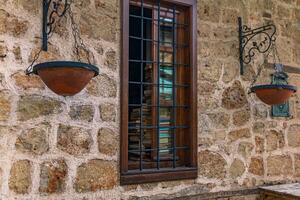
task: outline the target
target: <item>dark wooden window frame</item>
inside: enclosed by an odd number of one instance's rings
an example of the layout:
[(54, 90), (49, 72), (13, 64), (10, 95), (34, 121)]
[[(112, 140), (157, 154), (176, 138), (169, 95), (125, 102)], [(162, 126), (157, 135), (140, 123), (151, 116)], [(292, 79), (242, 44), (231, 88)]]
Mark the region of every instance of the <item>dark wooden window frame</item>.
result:
[(167, 170), (162, 169), (154, 172), (132, 172), (128, 171), (128, 92), (129, 66), (128, 62), (129, 56), (129, 42), (128, 38), (129, 34), (129, 4), (130, 0), (121, 0), (122, 11), (121, 14), (121, 60), (122, 63), (120, 72), (121, 82), (121, 95), (120, 99), (121, 111), (121, 118), (120, 123), (121, 127), (120, 148), (120, 179), (121, 185), (153, 182), (162, 181), (166, 181), (197, 178), (197, 101), (197, 27), (197, 13), (196, 0), (164, 0), (164, 2), (174, 3), (178, 5), (189, 7), (190, 17), (190, 42), (189, 40), (190, 48), (190, 63), (192, 68), (190, 76), (191, 78), (191, 95), (190, 102), (192, 119), (190, 123), (191, 129), (190, 133), (192, 140), (190, 144), (191, 167), (182, 169), (178, 168)]

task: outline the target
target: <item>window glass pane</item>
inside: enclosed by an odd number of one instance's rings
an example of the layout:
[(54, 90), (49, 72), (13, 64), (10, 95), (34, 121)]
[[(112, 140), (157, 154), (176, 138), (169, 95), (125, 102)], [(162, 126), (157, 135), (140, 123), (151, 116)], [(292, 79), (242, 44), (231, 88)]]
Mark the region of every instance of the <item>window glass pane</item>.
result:
[(141, 86), (137, 84), (129, 84), (129, 104), (141, 104), (141, 89), (140, 91)]

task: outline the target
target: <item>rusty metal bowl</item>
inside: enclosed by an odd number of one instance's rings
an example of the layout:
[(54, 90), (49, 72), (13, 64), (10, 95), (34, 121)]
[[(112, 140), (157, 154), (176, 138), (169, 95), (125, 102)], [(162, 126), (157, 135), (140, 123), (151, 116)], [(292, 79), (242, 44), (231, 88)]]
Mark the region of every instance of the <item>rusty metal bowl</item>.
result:
[(38, 64), (33, 67), (32, 73), (39, 75), (42, 80), (47, 86), (51, 90), (59, 95), (66, 96), (72, 96), (78, 93), (88, 84), (91, 79), (99, 74), (99, 69), (95, 66), (90, 64), (78, 62), (68, 61), (54, 61), (52, 62), (47, 62)]
[(267, 85), (260, 85), (254, 86), (249, 90), (254, 93), (255, 93), (258, 98), (263, 102), (269, 105), (276, 105), (285, 103), (291, 96), (291, 95), (297, 91), (297, 87), (290, 85), (273, 84), (269, 84)]

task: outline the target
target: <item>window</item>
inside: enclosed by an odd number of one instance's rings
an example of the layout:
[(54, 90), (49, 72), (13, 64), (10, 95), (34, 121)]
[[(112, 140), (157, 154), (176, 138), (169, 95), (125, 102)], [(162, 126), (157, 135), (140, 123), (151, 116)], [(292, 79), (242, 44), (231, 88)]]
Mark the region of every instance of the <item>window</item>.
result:
[(197, 177), (197, 126), (196, 63), (196, 0), (123, 0), (122, 46), (121, 95), (121, 184), (128, 184), (171, 180)]

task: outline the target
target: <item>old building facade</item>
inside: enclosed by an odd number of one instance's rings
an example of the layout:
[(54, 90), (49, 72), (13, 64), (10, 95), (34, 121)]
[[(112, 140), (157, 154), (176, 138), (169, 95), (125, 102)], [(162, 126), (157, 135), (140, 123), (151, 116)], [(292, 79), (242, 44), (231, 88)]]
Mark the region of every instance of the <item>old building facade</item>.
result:
[[(282, 63), (293, 68), (300, 68), (300, 0), (197, 0), (197, 40), (198, 52), (197, 56), (198, 128), (198, 175), (197, 179), (130, 185), (120, 185), (120, 108), (121, 104), (120, 100), (121, 40), (121, 2), (117, 0), (75, 0), (72, 6), (74, 14), (80, 25), (82, 36), (91, 50), (95, 59), (95, 63), (100, 69), (100, 75), (92, 80), (83, 91), (72, 97), (60, 97), (49, 90), (37, 76), (25, 76), (24, 71), (33, 59), (41, 44), (41, 27), (42, 5), (41, 0), (0, 0), (0, 131), (0, 189), (1, 199), (160, 199), (187, 198), (188, 195), (211, 195), (211, 199), (254, 199), (258, 197), (252, 189), (264, 184), (286, 183), (299, 181), (300, 173), (300, 112), (298, 93), (290, 99), (290, 108), (291, 116), (287, 118), (272, 118), (270, 112), (270, 107), (262, 103), (252, 94), (248, 94), (248, 90), (262, 57), (258, 57), (254, 62), (246, 66), (243, 77), (239, 72), (239, 49), (237, 23), (237, 18), (242, 17), (245, 23), (254, 27), (272, 21), (277, 27), (277, 47)], [(73, 44), (69, 18), (62, 18), (50, 41), (48, 52), (42, 52), (38, 62), (49, 60), (71, 60), (75, 58), (71, 49)], [(291, 83), (300, 87), (300, 73), (292, 69), (289, 73)], [(264, 69), (258, 82), (269, 82), (272, 69)], [(222, 191), (238, 191), (230, 193), (214, 193)]]

